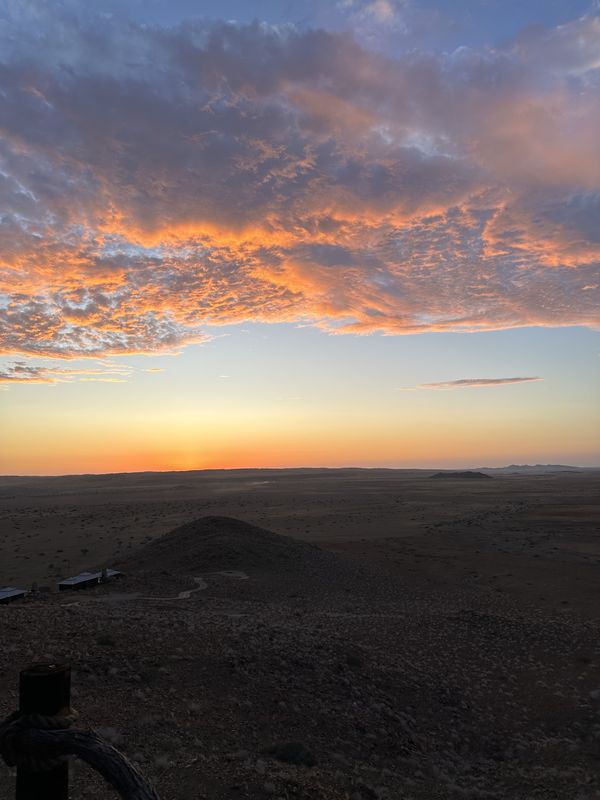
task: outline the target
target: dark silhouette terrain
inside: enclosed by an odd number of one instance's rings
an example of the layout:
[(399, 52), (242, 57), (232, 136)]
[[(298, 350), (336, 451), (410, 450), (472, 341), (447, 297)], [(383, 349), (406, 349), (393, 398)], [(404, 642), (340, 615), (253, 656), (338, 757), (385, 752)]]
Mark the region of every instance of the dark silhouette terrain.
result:
[(458, 472), (438, 472), (431, 476), (431, 478), (436, 479), (461, 480), (488, 480), (493, 478), (491, 476), (479, 471), (462, 471)]
[(324, 561), (330, 564), (336, 561), (336, 557), (323, 551), (315, 545), (275, 533), (231, 517), (217, 516), (206, 516), (176, 528), (153, 541), (140, 547), (119, 564), (124, 571), (172, 572), (179, 575), (213, 571), (246, 570), (261, 572), (309, 574), (321, 568)]
[[(365, 800), (489, 798), (500, 800), (593, 798), (600, 790), (597, 767), (600, 700), (600, 603), (598, 595), (597, 473), (501, 477), (488, 481), (429, 481), (430, 472), (297, 470), (68, 478), (19, 484), (0, 481), (4, 537), (0, 557), (4, 583), (13, 575), (35, 575), (47, 582), (102, 563), (123, 567), (127, 577), (97, 588), (73, 593), (51, 593), (0, 607), (0, 718), (16, 707), (18, 668), (32, 661), (69, 661), (73, 667), (74, 702), (84, 727), (94, 727), (127, 754), (158, 787), (164, 800), (268, 800)], [(108, 800), (114, 796), (88, 769), (75, 764), (72, 795)], [(14, 796), (13, 777), (0, 768), (0, 798)]]

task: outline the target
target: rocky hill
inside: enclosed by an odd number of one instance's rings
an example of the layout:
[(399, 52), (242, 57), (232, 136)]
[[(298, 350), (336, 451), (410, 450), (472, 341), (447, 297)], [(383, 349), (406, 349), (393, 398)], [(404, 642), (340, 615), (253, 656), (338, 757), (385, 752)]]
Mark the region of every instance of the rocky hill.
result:
[(177, 574), (193, 574), (210, 571), (243, 570), (247, 572), (283, 571), (287, 572), (311, 571), (327, 562), (331, 563), (335, 558), (311, 544), (274, 533), (234, 518), (217, 516), (207, 516), (178, 527), (155, 540), (141, 547), (123, 562), (121, 566), (130, 571), (168, 571)]
[(460, 480), (485, 480), (492, 479), (491, 476), (479, 471), (463, 471), (459, 472), (439, 472), (429, 477), (435, 479)]

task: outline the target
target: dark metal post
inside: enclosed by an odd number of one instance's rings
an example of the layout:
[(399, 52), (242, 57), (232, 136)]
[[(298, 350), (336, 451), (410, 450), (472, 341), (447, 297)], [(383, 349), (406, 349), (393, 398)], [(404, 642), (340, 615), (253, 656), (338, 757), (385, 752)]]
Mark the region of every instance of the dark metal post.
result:
[[(71, 670), (69, 665), (49, 664), (36, 664), (20, 672), (19, 709), (22, 714), (30, 714), (55, 715), (70, 708), (70, 688)], [(66, 761), (55, 768), (41, 772), (34, 772), (23, 767), (17, 769), (16, 800), (68, 800), (69, 765)]]

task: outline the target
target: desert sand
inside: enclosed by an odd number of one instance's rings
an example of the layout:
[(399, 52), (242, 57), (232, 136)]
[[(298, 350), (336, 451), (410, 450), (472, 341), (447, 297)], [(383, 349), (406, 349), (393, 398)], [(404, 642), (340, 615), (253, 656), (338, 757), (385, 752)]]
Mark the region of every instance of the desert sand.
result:
[[(0, 718), (15, 708), (18, 670), (34, 660), (66, 660), (74, 666), (73, 693), (84, 726), (97, 728), (140, 766), (166, 800), (205, 798), (324, 798), (354, 800), (405, 798), (600, 798), (597, 762), (600, 751), (600, 559), (598, 471), (539, 474), (490, 473), (493, 479), (433, 478), (435, 470), (245, 470), (202, 472), (0, 479), (0, 585), (55, 587), (60, 578), (103, 565), (120, 567), (127, 575), (115, 583), (76, 593), (44, 593), (0, 608)], [(114, 797), (85, 766), (74, 765), (73, 797)], [(0, 768), (0, 798), (12, 798), (14, 775)]]

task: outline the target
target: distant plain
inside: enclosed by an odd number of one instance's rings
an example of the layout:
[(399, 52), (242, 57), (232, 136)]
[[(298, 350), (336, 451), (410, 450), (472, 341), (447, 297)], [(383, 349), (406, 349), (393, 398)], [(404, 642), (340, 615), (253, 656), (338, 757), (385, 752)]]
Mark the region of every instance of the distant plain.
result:
[[(596, 800), (600, 795), (597, 765), (600, 754), (600, 557), (598, 471), (523, 474), (491, 473), (494, 479), (432, 478), (434, 471), (370, 470), (248, 470), (240, 471), (0, 479), (0, 583), (28, 587), (34, 581), (54, 590), (60, 578), (105, 564), (126, 572), (119, 581), (78, 592), (42, 592), (0, 608), (0, 720), (17, 706), (18, 670), (32, 661), (66, 661), (73, 666), (73, 698), (84, 726), (93, 728), (124, 752), (159, 789), (161, 800), (446, 800)], [(72, 764), (72, 796), (108, 800), (115, 795), (90, 769)], [(14, 797), (14, 773), (0, 764), (0, 797)]]
[(598, 491), (600, 471), (540, 474), (496, 473), (487, 481), (433, 480), (434, 470), (289, 469), (179, 472), (27, 478), (0, 477), (0, 516), (3, 534), (0, 544), (0, 583), (28, 586), (33, 581), (49, 585), (70, 574), (129, 556), (134, 548), (182, 524), (206, 515), (225, 515), (308, 541), (395, 573), (405, 581), (448, 586), (456, 582), (511, 595), (544, 606), (571, 605), (590, 615), (600, 611), (597, 576), (600, 565), (600, 496)]

